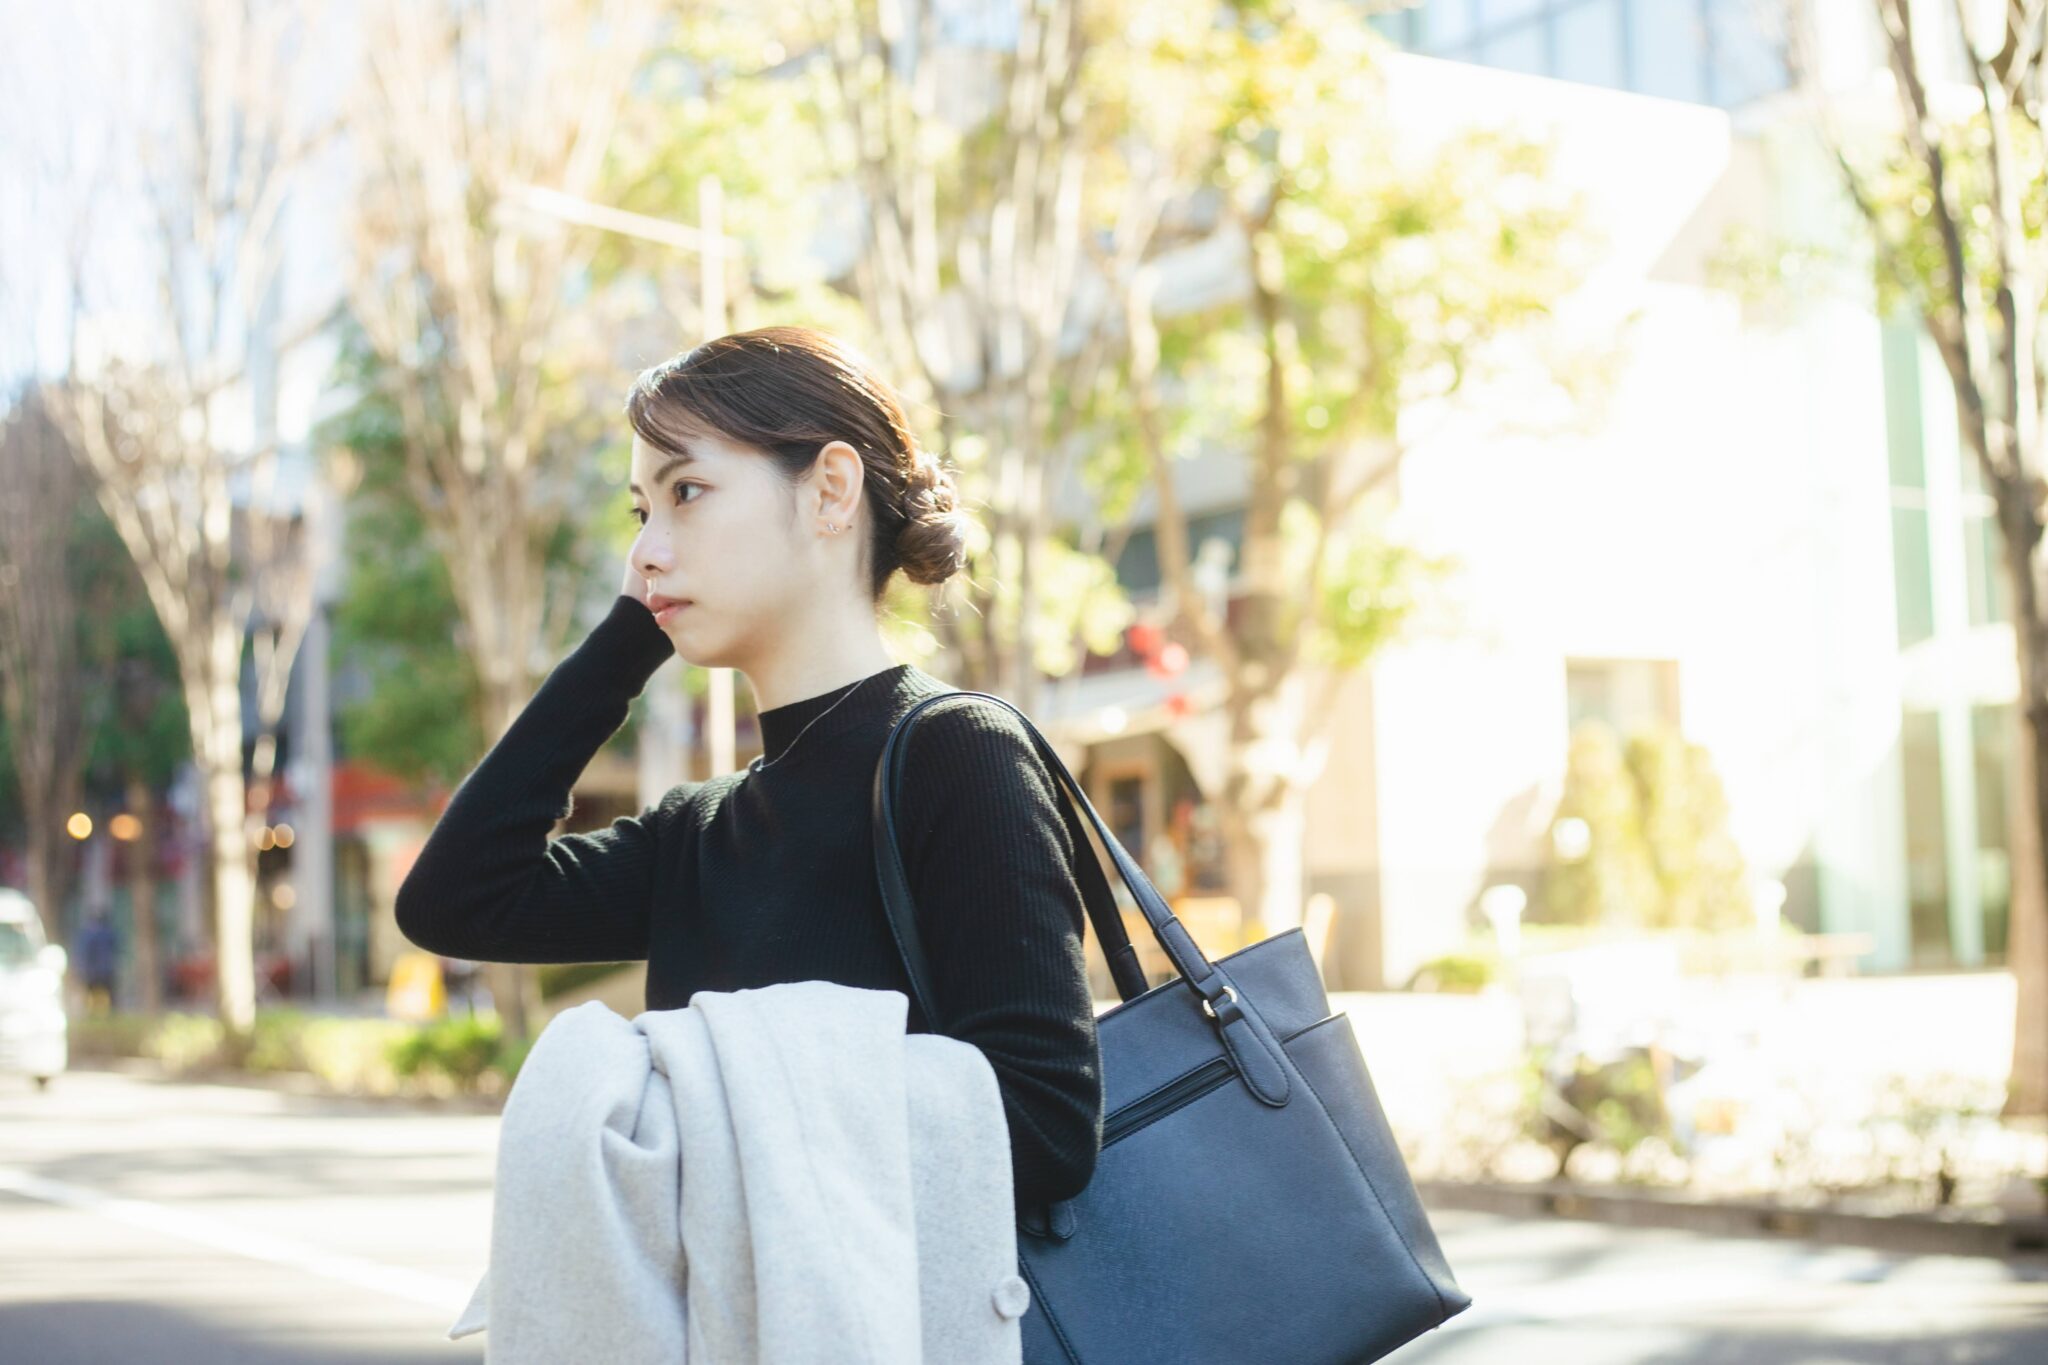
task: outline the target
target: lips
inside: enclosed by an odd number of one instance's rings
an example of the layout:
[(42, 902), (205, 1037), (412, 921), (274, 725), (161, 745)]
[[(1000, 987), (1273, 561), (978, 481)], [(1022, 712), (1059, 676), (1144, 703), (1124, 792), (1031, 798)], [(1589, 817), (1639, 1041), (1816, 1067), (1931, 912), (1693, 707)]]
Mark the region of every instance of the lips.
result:
[(647, 604), (654, 615), (656, 623), (664, 626), (692, 602), (687, 599), (676, 599), (653, 593), (647, 600)]

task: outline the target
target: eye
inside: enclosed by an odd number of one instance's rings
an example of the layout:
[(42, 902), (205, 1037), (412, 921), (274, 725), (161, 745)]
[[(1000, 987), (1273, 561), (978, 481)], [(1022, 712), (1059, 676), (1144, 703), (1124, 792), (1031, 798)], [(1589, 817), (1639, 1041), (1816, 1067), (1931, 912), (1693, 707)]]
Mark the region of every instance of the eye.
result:
[(684, 481), (679, 481), (673, 486), (672, 491), (676, 493), (678, 502), (684, 501), (680, 496), (681, 490), (692, 488), (700, 489), (703, 486)]
[(628, 516), (633, 520), (636, 525), (645, 526), (646, 515), (640, 508), (628, 506)]

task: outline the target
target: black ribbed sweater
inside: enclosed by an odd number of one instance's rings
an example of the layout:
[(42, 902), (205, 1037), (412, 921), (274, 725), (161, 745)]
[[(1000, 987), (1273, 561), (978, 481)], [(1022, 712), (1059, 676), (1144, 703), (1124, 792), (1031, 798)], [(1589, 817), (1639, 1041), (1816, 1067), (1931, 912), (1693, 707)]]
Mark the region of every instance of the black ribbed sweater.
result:
[[(547, 837), (572, 807), (571, 787), (674, 646), (643, 603), (621, 594), (604, 620), (552, 670), (511, 726), (455, 791), (396, 894), (397, 927), (427, 951), (480, 961), (543, 963), (647, 961), (646, 1009), (683, 1008), (696, 990), (732, 991), (809, 978), (910, 994), (874, 874), (870, 800), (873, 770), (890, 727), (915, 700), (949, 686), (909, 664), (759, 714), (765, 758), (773, 765), (673, 787), (653, 806), (595, 831)], [(963, 701), (921, 716), (906, 742), (897, 809), (899, 843), (932, 973), (940, 1033), (974, 1043), (990, 1061), (1006, 1107), (1017, 1203), (1069, 1198), (1089, 1182), (1100, 1148), (1102, 1097), (1099, 1049), (1081, 942), (1085, 911), (1074, 872), (1075, 847), (1056, 802), (1065, 799), (1021, 722), (1004, 707)]]

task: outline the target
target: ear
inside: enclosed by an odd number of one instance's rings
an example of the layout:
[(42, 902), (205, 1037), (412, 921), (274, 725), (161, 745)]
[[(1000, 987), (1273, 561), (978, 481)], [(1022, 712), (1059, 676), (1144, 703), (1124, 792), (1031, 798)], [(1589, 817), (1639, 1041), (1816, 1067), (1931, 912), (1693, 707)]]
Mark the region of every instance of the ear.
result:
[(822, 448), (813, 472), (816, 502), (813, 513), (818, 519), (844, 525), (852, 524), (865, 478), (864, 462), (853, 446), (842, 440), (834, 440)]

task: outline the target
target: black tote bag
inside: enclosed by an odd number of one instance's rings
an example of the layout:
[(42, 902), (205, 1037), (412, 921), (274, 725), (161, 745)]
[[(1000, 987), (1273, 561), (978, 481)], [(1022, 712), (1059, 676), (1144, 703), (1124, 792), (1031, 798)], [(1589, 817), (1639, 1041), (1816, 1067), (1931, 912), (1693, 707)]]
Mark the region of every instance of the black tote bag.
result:
[[(1104, 1086), (1103, 1146), (1091, 1182), (1075, 1198), (1019, 1211), (1019, 1262), (1033, 1299), (1020, 1325), (1028, 1365), (1349, 1365), (1376, 1360), (1470, 1306), (1439, 1246), (1375, 1092), (1348, 1016), (1333, 1013), (1303, 932), (1292, 928), (1211, 962), (1105, 825), (1052, 746), (1020, 710), (993, 694), (953, 689), (918, 701), (896, 725), (878, 760), (872, 793), (876, 866), (891, 927), (913, 988), (911, 1003), (927, 1022), (939, 1016), (896, 838), (894, 794), (904, 732), (932, 704), (969, 697), (1007, 707), (1022, 718), (1046, 764), (1070, 798), (1060, 803), (1075, 844), (1082, 896), (1122, 1002), (1096, 1017)], [(1179, 975), (1149, 989), (1100, 863), (1090, 850), (1078, 812), (1084, 813)]]

